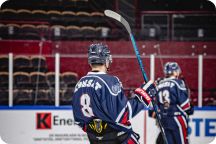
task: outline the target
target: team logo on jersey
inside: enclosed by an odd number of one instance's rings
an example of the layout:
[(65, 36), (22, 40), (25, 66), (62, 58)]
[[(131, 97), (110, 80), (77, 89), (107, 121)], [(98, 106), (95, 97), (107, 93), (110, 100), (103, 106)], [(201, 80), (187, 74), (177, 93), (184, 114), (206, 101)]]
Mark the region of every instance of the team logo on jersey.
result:
[(121, 91), (121, 87), (119, 83), (116, 84), (111, 87), (112, 91), (116, 94)]
[(36, 116), (36, 128), (39, 129), (51, 129), (51, 117), (52, 117), (51, 113), (37, 113)]

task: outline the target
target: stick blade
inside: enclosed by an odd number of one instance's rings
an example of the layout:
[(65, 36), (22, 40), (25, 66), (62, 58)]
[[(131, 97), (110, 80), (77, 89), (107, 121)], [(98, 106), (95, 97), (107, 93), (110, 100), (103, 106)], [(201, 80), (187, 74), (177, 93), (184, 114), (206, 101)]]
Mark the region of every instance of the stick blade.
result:
[(124, 26), (127, 30), (130, 35), (131, 33), (131, 29), (129, 24), (122, 16), (115, 12), (111, 10), (105, 10), (104, 13), (106, 16), (114, 19), (118, 21), (124, 25)]
[(121, 16), (117, 13), (113, 11), (109, 10), (105, 10), (104, 13), (105, 15), (118, 21), (121, 22)]

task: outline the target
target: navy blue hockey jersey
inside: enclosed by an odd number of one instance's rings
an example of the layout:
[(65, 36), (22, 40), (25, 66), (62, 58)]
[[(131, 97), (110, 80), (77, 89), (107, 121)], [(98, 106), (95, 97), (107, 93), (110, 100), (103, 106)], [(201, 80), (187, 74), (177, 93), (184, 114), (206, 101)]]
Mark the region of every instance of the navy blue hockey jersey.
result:
[(117, 130), (122, 131), (131, 131), (132, 129), (129, 120), (133, 117), (145, 107), (137, 98), (129, 99), (124, 95), (122, 85), (118, 78), (107, 74), (102, 72), (89, 72), (86, 76), (82, 77), (75, 87), (72, 104), (73, 108), (73, 112), (75, 120), (81, 127), (85, 127), (86, 124), (90, 123), (93, 119), (97, 118), (109, 123), (110, 126)]
[(162, 113), (162, 116), (166, 116), (183, 115), (188, 115), (184, 112), (189, 109), (190, 109), (190, 105), (188, 95), (187, 90), (183, 81), (184, 80), (177, 79), (173, 77), (169, 77), (171, 78), (166, 78), (160, 81), (158, 85), (158, 95), (157, 99), (159, 108), (161, 113)]

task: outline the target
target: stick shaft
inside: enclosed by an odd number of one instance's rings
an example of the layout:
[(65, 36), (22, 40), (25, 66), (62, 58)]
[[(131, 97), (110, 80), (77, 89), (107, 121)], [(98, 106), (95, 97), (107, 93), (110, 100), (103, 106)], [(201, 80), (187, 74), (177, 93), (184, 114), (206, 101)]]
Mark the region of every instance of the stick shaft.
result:
[(143, 77), (145, 82), (148, 82), (148, 79), (146, 73), (144, 69), (144, 66), (141, 59), (140, 54), (135, 41), (134, 37), (130, 32), (130, 38), (132, 42), (135, 53), (140, 67), (142, 74)]
[[(141, 59), (140, 54), (135, 41), (134, 37), (130, 32), (130, 38), (132, 42), (135, 53), (140, 67), (144, 81), (147, 82), (148, 82), (148, 79), (146, 73), (144, 69), (144, 66)], [(159, 127), (161, 131), (163, 139), (165, 142), (165, 144), (168, 144), (165, 134), (164, 130), (161, 123), (157, 108), (154, 100), (152, 98), (152, 102), (153, 108), (155, 112), (157, 121), (159, 125)]]
[[(139, 51), (137, 47), (136, 42), (133, 35), (131, 31), (130, 25), (129, 24), (122, 16), (115, 12), (110, 10), (105, 10), (104, 13), (105, 15), (118, 21), (122, 24), (123, 24), (127, 31), (128, 31), (133, 47), (134, 50), (140, 67), (143, 78), (145, 82), (148, 82), (148, 79), (146, 73), (144, 69), (144, 66), (141, 59)], [(168, 144), (165, 134), (164, 130), (161, 123), (159, 115), (157, 109), (154, 99), (152, 99), (152, 102), (154, 110), (156, 114), (156, 118), (158, 122), (159, 126), (160, 129), (164, 140), (165, 144)]]

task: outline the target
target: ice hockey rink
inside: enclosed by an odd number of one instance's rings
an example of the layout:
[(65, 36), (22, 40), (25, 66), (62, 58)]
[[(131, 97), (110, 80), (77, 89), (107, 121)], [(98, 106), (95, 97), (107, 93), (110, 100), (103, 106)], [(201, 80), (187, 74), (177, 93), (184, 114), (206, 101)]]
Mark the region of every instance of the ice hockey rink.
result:
[[(112, 53), (113, 61), (109, 73), (119, 77), (123, 85), (125, 95), (130, 96), (136, 88), (143, 84), (143, 78), (132, 43), (127, 31), (122, 24), (106, 16), (104, 10), (109, 9), (120, 14), (128, 21), (138, 49), (148, 78), (154, 80), (163, 77), (163, 65), (170, 60), (178, 63), (182, 71), (181, 79), (184, 80), (189, 91), (190, 102), (194, 107), (194, 114), (189, 116), (189, 126), (188, 131), (190, 144), (216, 144), (216, 26), (216, 9), (213, 1), (202, 0), (88, 0), (2, 0), (0, 12), (0, 144), (89, 144), (87, 134), (75, 124), (72, 103), (75, 86), (81, 77), (87, 74), (90, 69), (87, 59), (88, 45), (101, 42), (108, 45)], [(148, 108), (147, 107), (131, 120), (133, 130), (140, 135), (140, 144), (156, 144), (156, 140), (160, 131), (155, 120), (148, 115)]]

